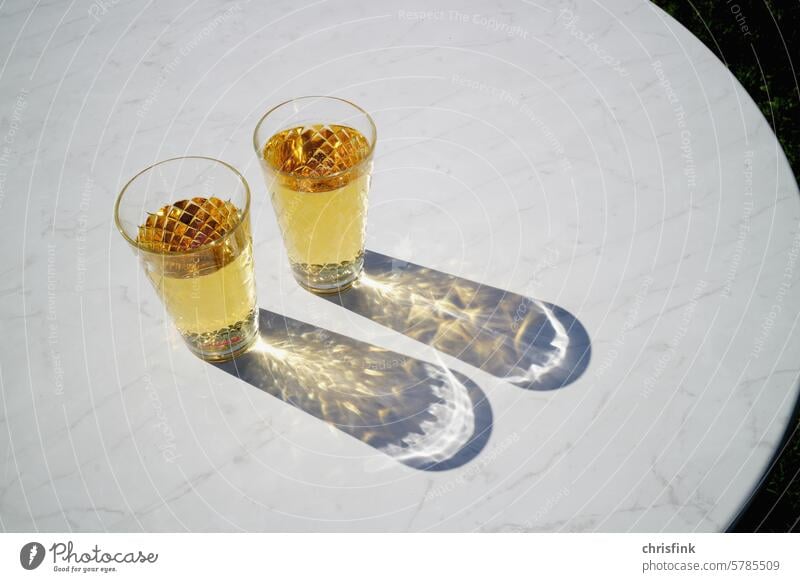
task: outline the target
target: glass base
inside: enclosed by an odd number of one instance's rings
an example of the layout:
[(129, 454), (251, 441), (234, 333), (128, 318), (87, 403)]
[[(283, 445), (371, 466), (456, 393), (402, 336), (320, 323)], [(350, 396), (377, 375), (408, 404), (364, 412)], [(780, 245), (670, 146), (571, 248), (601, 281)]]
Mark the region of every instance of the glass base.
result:
[(344, 291), (350, 288), (359, 277), (363, 269), (364, 257), (362, 252), (355, 260), (336, 264), (312, 265), (301, 263), (292, 263), (292, 269), (295, 280), (304, 288), (316, 294), (330, 294)]
[(184, 340), (192, 353), (205, 361), (218, 362), (229, 360), (247, 351), (255, 342), (258, 336), (258, 310), (256, 307), (245, 319), (224, 329), (202, 334), (190, 333), (183, 334)]

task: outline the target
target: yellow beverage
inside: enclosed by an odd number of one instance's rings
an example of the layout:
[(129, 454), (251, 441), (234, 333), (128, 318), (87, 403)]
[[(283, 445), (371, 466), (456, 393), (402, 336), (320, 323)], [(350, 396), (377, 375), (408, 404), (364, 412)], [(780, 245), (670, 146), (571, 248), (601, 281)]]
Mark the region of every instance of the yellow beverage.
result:
[(273, 204), (292, 268), (298, 281), (316, 291), (336, 291), (351, 283), (359, 274), (363, 264), (368, 191), (371, 147), (367, 138), (357, 130), (348, 126), (315, 124), (290, 128), (273, 135), (264, 146), (262, 153), (267, 168)]
[(206, 198), (197, 197), (167, 205), (149, 215), (145, 224), (140, 226), (137, 241), (143, 248), (161, 253), (152, 257), (145, 263), (148, 275), (180, 332), (193, 351), (209, 359), (219, 352), (229, 357), (228, 348), (249, 342), (256, 329), (256, 301), (252, 247), (248, 221), (240, 222), (240, 211), (233, 204), (214, 197)]

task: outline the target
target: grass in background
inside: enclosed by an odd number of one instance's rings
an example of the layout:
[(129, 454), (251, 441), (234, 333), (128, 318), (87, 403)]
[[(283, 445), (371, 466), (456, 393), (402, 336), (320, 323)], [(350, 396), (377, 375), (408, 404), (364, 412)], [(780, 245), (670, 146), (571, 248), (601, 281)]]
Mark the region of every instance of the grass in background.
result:
[[(795, 176), (800, 176), (800, 91), (797, 80), (800, 73), (800, 59), (792, 60), (792, 56), (798, 56), (798, 29), (800, 25), (800, 4), (793, 2), (726, 0), (652, 0), (686, 27), (717, 55), (750, 94), (772, 127), (786, 154)], [(745, 532), (759, 531), (770, 532), (800, 531), (800, 424), (797, 413), (787, 442), (767, 475), (763, 484), (734, 526), (732, 531)]]

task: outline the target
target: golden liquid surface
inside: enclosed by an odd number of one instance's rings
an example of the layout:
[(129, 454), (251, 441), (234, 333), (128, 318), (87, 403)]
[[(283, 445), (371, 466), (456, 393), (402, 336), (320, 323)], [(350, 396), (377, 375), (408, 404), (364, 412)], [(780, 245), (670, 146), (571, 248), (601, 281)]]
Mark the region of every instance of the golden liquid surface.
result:
[(364, 162), (371, 153), (370, 141), (356, 129), (339, 125), (313, 125), (290, 128), (273, 135), (264, 146), (263, 155), (269, 177), (273, 203), (292, 267), (297, 275), (311, 287), (330, 285), (335, 287), (337, 280), (357, 275), (363, 258), (370, 164)]
[[(214, 197), (198, 198), (174, 202), (149, 215), (145, 223), (140, 226), (137, 242), (143, 247), (163, 254), (144, 257), (147, 272), (176, 326), (193, 349), (212, 354), (216, 351), (224, 351), (253, 333), (256, 301), (251, 237), (247, 220), (238, 226), (241, 211), (232, 204)], [(224, 240), (220, 240), (233, 228), (237, 229)]]

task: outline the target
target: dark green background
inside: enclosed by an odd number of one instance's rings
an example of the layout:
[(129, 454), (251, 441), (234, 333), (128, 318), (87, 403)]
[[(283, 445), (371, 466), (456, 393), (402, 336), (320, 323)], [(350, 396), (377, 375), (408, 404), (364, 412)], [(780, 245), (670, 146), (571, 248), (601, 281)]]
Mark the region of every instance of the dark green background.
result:
[[(796, 0), (750, 2), (735, 0), (653, 0), (706, 44), (732, 72), (752, 97), (772, 127), (786, 154), (796, 178), (800, 173), (800, 154), (797, 149), (800, 138), (800, 91), (797, 79), (800, 66), (797, 38), (800, 21), (800, 2)], [(796, 410), (795, 417), (785, 443), (759, 490), (734, 525), (731, 531), (748, 532), (777, 532), (800, 531), (800, 425)], [(747, 26), (749, 34), (745, 34), (739, 27), (742, 22)]]

